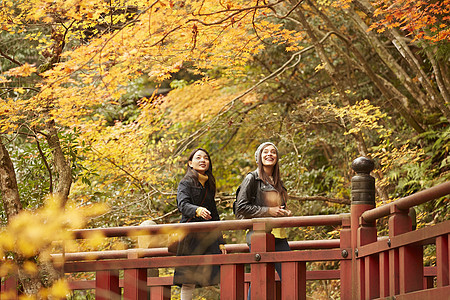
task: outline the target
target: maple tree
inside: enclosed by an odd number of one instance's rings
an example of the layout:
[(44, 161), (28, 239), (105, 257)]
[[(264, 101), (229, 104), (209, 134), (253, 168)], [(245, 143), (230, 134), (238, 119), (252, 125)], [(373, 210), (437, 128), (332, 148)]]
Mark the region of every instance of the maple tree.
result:
[[(270, 139), (278, 142), (285, 155), (282, 162), (288, 187), (298, 214), (307, 214), (316, 209), (310, 200), (324, 199), (331, 204), (325, 208), (331, 211), (345, 210), (348, 202), (349, 162), (360, 154), (379, 158), (383, 166), (374, 175), (378, 178), (377, 191), (381, 201), (390, 201), (389, 193), (409, 192), (444, 179), (448, 168), (448, 147), (439, 147), (448, 141), (449, 104), (448, 25), (448, 0), (432, 3), (348, 1), (219, 1), (83, 1), (18, 0), (1, 2), (1, 37), (0, 176), (4, 217), (3, 224), (9, 222), (25, 208), (41, 207), (47, 192), (59, 198), (63, 208), (68, 203), (82, 207), (104, 201), (110, 204), (110, 211), (91, 220), (90, 226), (136, 225), (143, 219), (170, 221), (176, 219), (173, 195), (177, 180), (184, 171), (184, 153), (199, 144), (205, 145), (213, 153), (219, 186), (225, 193), (232, 193), (244, 174), (253, 168), (252, 153), (261, 140)], [(44, 182), (34, 196), (23, 190), (31, 180)], [(396, 171), (413, 177), (396, 189), (399, 176)], [(403, 169), (405, 159), (416, 163), (414, 171)], [(429, 183), (419, 184), (415, 171), (430, 179)], [(30, 176), (31, 161), (35, 163), (38, 175)], [(220, 195), (223, 207), (229, 204), (229, 197)], [(420, 145), (430, 150), (431, 155), (417, 149)], [(190, 74), (183, 78), (177, 78), (182, 71)]]

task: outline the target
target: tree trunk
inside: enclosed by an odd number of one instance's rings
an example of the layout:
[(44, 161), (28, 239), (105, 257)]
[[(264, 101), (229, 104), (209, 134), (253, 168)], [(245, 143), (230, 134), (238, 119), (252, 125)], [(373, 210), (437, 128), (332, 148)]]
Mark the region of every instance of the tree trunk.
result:
[[(336, 32), (336, 35), (344, 41), (351, 52), (356, 58), (357, 62), (353, 63), (361, 66), (361, 68), (373, 82), (395, 110), (400, 113), (405, 120), (415, 131), (422, 134), (424, 130), (413, 114), (408, 108), (409, 107), (403, 105), (402, 102), (407, 103), (408, 99), (399, 91), (392, 85), (389, 85), (389, 90), (386, 86), (373, 71), (369, 64), (364, 57), (355, 46), (351, 43), (349, 39), (342, 34), (334, 25), (329, 19), (329, 18), (317, 9), (316, 11), (332, 30)], [(311, 2), (311, 7), (315, 8), (313, 4)]]
[[(396, 28), (389, 29), (389, 27), (386, 32), (392, 40), (393, 44), (402, 56), (414, 73), (414, 76), (418, 79), (420, 83), (427, 93), (428, 98), (433, 107), (437, 107), (446, 118), (449, 119), (450, 111), (445, 104), (443, 97), (446, 96), (439, 93), (433, 86), (430, 79), (424, 71), (422, 66), (417, 58), (413, 53), (410, 48), (406, 43), (404, 38)], [(359, 0), (354, 2), (357, 6), (363, 9), (363, 12), (367, 14), (370, 18), (374, 18), (373, 14), (374, 10), (373, 6), (369, 2), (365, 0)]]
[(20, 197), (17, 182), (15, 171), (10, 157), (8, 152), (3, 143), (0, 136), (0, 189), (4, 208), (8, 222), (16, 215), (22, 210), (22, 205), (20, 201)]
[[(299, 20), (306, 32), (308, 36), (311, 40), (317, 52), (319, 57), (324, 65), (325, 70), (331, 79), (334, 85), (337, 89), (339, 93), (340, 97), (345, 105), (350, 105), (351, 103), (350, 99), (346, 96), (345, 88), (342, 83), (337, 77), (336, 71), (328, 57), (328, 56), (323, 46), (307, 21), (302, 11), (297, 10), (297, 15), (299, 18)], [(360, 132), (352, 133), (353, 138), (354, 137), (359, 154), (363, 156), (368, 156), (368, 151), (365, 142), (364, 138)]]
[(360, 29), (360, 31), (367, 39), (380, 58), (399, 80), (412, 96), (418, 103), (425, 107), (431, 108), (425, 94), (421, 91), (420, 87), (416, 84), (402, 67), (398, 64), (396, 60), (389, 52), (384, 45), (376, 36), (372, 31), (368, 31), (369, 28), (366, 24), (355, 11), (351, 10), (352, 11), (348, 11), (352, 19)]
[(441, 70), (434, 56), (429, 50), (425, 50), (426, 53), (433, 67), (434, 73), (436, 80), (437, 85), (440, 91), (443, 98), (443, 100), (439, 99), (437, 99), (437, 104), (440, 109), (446, 117), (449, 122), (450, 122), (450, 109), (446, 106), (450, 104), (450, 97), (449, 92), (446, 86), (445, 85)]
[(70, 166), (66, 159), (62, 150), (58, 135), (58, 134), (54, 120), (47, 122), (46, 126), (48, 131), (48, 135), (46, 136), (48, 144), (52, 152), (53, 157), (53, 161), (57, 175), (56, 178), (54, 196), (58, 197), (61, 202), (61, 207), (64, 207), (68, 199), (69, 194), (72, 181), (72, 171)]

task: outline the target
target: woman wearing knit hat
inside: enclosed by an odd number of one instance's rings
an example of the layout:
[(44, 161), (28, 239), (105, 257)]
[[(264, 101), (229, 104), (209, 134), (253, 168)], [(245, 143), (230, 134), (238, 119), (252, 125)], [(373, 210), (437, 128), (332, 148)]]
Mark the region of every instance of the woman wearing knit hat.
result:
[[(216, 190), (215, 179), (212, 173), (212, 164), (208, 153), (205, 149), (200, 148), (193, 150), (189, 157), (186, 174), (179, 184), (177, 194), (177, 206), (182, 215), (181, 223), (192, 222), (215, 221), (220, 220), (215, 201), (215, 194)], [(181, 300), (188, 300), (192, 299), (194, 288), (199, 287), (214, 285), (219, 283), (220, 265), (206, 266), (194, 266), (176, 267), (173, 282), (176, 285), (181, 286)], [(194, 232), (188, 234), (180, 241), (177, 251), (177, 256), (192, 255), (215, 254), (226, 253), (223, 237), (220, 232)]]
[[(283, 217), (291, 215), (291, 211), (286, 208), (287, 192), (282, 184), (279, 167), (278, 149), (272, 142), (265, 142), (258, 147), (255, 153), (255, 158), (257, 165), (257, 169), (247, 175), (241, 184), (236, 202), (236, 216), (240, 219), (247, 218), (270, 217)], [(290, 249), (287, 240), (287, 236), (284, 228), (275, 228), (271, 231), (275, 238), (275, 251), (289, 251)], [(247, 243), (251, 249), (251, 236), (254, 231), (248, 231), (246, 238)], [(281, 279), (281, 263), (275, 263), (275, 268)], [(248, 300), (250, 300), (251, 290), (249, 289), (248, 296)]]

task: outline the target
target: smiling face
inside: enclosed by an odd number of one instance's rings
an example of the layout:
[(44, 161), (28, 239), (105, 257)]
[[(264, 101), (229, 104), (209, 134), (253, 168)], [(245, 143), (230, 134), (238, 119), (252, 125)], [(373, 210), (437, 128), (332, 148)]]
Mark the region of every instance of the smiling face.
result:
[(209, 168), (210, 164), (210, 160), (209, 159), (208, 154), (201, 150), (199, 150), (193, 155), (192, 160), (191, 159), (188, 163), (191, 168), (204, 175)]
[(263, 166), (270, 167), (274, 167), (277, 162), (277, 151), (275, 147), (271, 145), (267, 145), (261, 152), (261, 162)]

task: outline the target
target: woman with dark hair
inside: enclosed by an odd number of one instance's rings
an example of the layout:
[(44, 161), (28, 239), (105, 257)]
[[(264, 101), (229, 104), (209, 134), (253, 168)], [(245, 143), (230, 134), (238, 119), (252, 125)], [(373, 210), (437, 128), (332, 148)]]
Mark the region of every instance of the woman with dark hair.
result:
[[(280, 173), (279, 166), (278, 149), (273, 143), (265, 142), (258, 147), (255, 153), (255, 158), (257, 165), (257, 169), (246, 176), (241, 184), (236, 203), (236, 214), (238, 219), (265, 217), (282, 217), (291, 215), (291, 211), (286, 208), (287, 196), (287, 192), (282, 183)], [(290, 249), (287, 240), (287, 235), (284, 228), (275, 228), (271, 230), (275, 238), (275, 251), (289, 251)], [(249, 231), (246, 237), (246, 241), (251, 249), (251, 236), (254, 231)], [(275, 268), (281, 279), (281, 263), (275, 263)], [(247, 297), (250, 300), (250, 288)]]
[[(215, 202), (215, 194), (216, 190), (215, 179), (212, 173), (212, 165), (209, 154), (204, 148), (197, 148), (189, 155), (188, 162), (187, 171), (183, 179), (180, 181), (177, 192), (177, 206), (182, 215), (180, 223), (192, 222), (215, 221), (220, 221), (219, 216)], [(212, 266), (196, 266), (176, 267), (173, 281), (175, 285), (181, 286), (181, 300), (192, 299), (193, 292), (196, 287), (200, 287), (214, 285), (219, 283), (220, 268), (217, 264)], [(196, 232), (188, 233), (180, 242), (177, 251), (177, 256), (212, 254), (226, 254), (223, 238), (221, 232)]]

